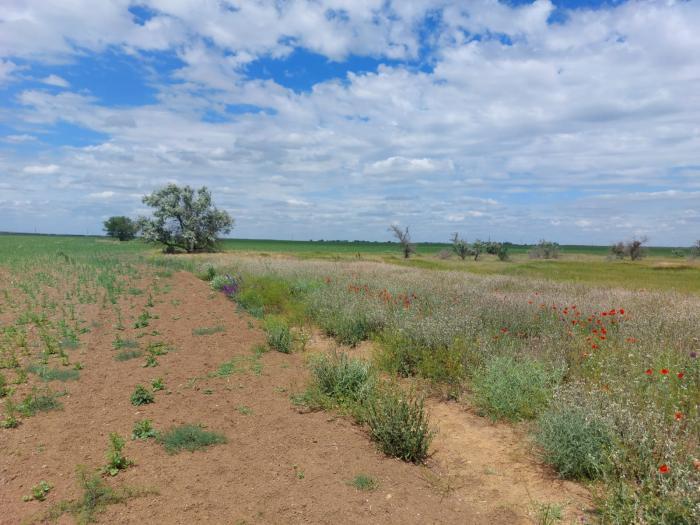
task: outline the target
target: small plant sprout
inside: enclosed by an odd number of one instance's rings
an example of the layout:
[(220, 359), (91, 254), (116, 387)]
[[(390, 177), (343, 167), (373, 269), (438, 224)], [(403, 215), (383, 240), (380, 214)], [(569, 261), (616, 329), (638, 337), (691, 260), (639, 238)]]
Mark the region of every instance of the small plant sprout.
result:
[(368, 475), (364, 474), (358, 474), (348, 483), (357, 489), (363, 491), (371, 491), (375, 490), (378, 486), (377, 481), (372, 477)]
[(134, 425), (131, 436), (132, 440), (145, 440), (157, 437), (157, 431), (153, 428), (151, 420), (145, 419), (137, 421)]
[(23, 497), (23, 501), (27, 502), (32, 500), (39, 501), (44, 501), (51, 490), (52, 490), (53, 486), (45, 480), (41, 480), (38, 484), (32, 487), (31, 494)]
[(107, 464), (103, 467), (102, 472), (111, 476), (116, 476), (120, 470), (124, 470), (133, 464), (133, 462), (125, 457), (122, 452), (126, 441), (116, 433), (112, 432), (109, 437), (110, 439), (110, 443), (107, 455)]
[(153, 380), (151, 384), (152, 388), (154, 392), (160, 391), (165, 389), (164, 379), (161, 377), (158, 378)]

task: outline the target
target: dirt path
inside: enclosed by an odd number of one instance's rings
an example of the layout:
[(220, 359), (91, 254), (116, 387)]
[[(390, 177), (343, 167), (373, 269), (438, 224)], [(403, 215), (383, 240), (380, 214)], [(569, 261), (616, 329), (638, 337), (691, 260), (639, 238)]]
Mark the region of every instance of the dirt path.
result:
[[(136, 419), (151, 418), (157, 430), (183, 423), (200, 423), (227, 436), (229, 442), (201, 451), (170, 456), (154, 442), (128, 441), (124, 453), (137, 464), (107, 482), (155, 489), (159, 493), (129, 500), (126, 504), (110, 506), (98, 518), (103, 523), (233, 524), (326, 523), (414, 523), (507, 524), (531, 522), (531, 501), (566, 503), (571, 488), (555, 482), (545, 470), (521, 456), (516, 436), (446, 404), (430, 406), (440, 430), (430, 468), (417, 467), (380, 455), (361, 428), (326, 413), (298, 413), (289, 401), (289, 392), (301, 390), (307, 378), (303, 356), (269, 352), (256, 359), (250, 349), (264, 339), (261, 331), (220, 294), (211, 293), (207, 284), (184, 272), (163, 279), (172, 291), (157, 296), (151, 328), (159, 333), (149, 339), (170, 342), (178, 349), (158, 358), (159, 367), (143, 368), (143, 358), (120, 362), (113, 360), (114, 320), (107, 313), (95, 314), (95, 326), (75, 356), (86, 365), (78, 382), (50, 383), (53, 389), (65, 388), (69, 394), (61, 398), (63, 410), (38, 414), (12, 430), (0, 429), (0, 524), (13, 524), (42, 516), (52, 503), (79, 496), (74, 473), (78, 463), (95, 469), (104, 464), (109, 432), (116, 431), (127, 438)], [(156, 393), (156, 403), (134, 408), (128, 399), (136, 384), (148, 385), (155, 377), (163, 377), (167, 390)], [(55, 486), (45, 502), (21, 501), (42, 478)], [(358, 491), (347, 482), (361, 472), (379, 480), (379, 488), (371, 492)], [(142, 308), (144, 300), (124, 299), (125, 324), (131, 325)], [(233, 363), (234, 372), (227, 376), (206, 376), (227, 361)], [(195, 336), (194, 329), (224, 326), (223, 332)], [(132, 338), (136, 332), (130, 328), (118, 335)], [(59, 523), (71, 523), (73, 519), (64, 514)]]

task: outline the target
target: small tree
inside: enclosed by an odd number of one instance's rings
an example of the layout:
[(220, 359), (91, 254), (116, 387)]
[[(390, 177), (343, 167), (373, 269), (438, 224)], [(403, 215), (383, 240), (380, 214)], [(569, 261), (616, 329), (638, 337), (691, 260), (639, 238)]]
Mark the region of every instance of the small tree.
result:
[(696, 258), (700, 258), (700, 240), (697, 240), (694, 245), (691, 247), (690, 252), (691, 257)]
[(474, 261), (478, 261), (479, 256), (486, 250), (487, 244), (477, 238), (472, 244), (471, 249), (471, 254), (469, 255), (474, 255)]
[(415, 253), (415, 245), (411, 243), (411, 240), (408, 226), (403, 231), (398, 225), (391, 225), (389, 229), (393, 234), (396, 238), (401, 246), (404, 258), (409, 258), (412, 253)]
[(120, 241), (128, 241), (134, 239), (139, 229), (138, 224), (133, 220), (125, 216), (112, 216), (103, 223), (106, 234), (111, 237), (116, 238)]
[(638, 260), (644, 257), (646, 251), (644, 246), (648, 241), (647, 237), (643, 237), (639, 239), (634, 239), (626, 244), (626, 253), (632, 261)]
[(212, 251), (220, 233), (229, 233), (235, 223), (228, 213), (213, 206), (210, 192), (205, 186), (196, 191), (189, 186), (180, 187), (174, 184), (168, 185), (142, 198), (143, 202), (154, 209), (153, 218), (140, 218), (140, 225), (145, 241), (165, 244), (167, 252), (172, 253), (177, 247), (189, 253), (200, 251)]
[(455, 231), (451, 239), (453, 251), (464, 261), (468, 255), (470, 255), (471, 251), (468, 243), (464, 240), (460, 238), (458, 233)]
[(554, 259), (558, 258), (559, 254), (559, 244), (555, 242), (547, 241), (542, 238), (537, 245), (530, 250), (529, 255), (531, 258), (546, 259)]
[(612, 245), (610, 249), (611, 255), (619, 259), (624, 259), (626, 251), (625, 249), (625, 245), (624, 243), (620, 241)]

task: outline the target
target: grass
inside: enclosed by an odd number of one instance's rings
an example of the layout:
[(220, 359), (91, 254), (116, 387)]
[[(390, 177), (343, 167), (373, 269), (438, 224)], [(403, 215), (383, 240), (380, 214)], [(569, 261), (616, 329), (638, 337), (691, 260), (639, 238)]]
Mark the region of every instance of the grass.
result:
[(378, 489), (378, 482), (372, 477), (368, 475), (364, 474), (359, 474), (347, 483), (354, 487), (358, 490), (365, 491), (372, 491)]
[(40, 391), (35, 387), (22, 401), (16, 408), (17, 412), (26, 417), (34, 416), (37, 412), (44, 412), (61, 408), (61, 404), (56, 399), (62, 394), (46, 390)]
[(36, 375), (44, 381), (63, 381), (61, 382), (78, 380), (80, 375), (79, 370), (62, 368), (51, 368), (45, 365), (38, 365), (34, 364), (27, 367), (27, 371)]
[(269, 347), (282, 353), (291, 353), (293, 344), (293, 337), (286, 320), (278, 316), (269, 316), (265, 318), (264, 327)]
[(115, 360), (120, 361), (126, 361), (138, 358), (143, 356), (144, 352), (139, 349), (134, 349), (132, 350), (123, 350), (117, 353), (114, 357)]
[(158, 436), (157, 440), (165, 449), (170, 454), (175, 454), (186, 450), (192, 452), (218, 444), (226, 443), (226, 437), (216, 432), (206, 431), (201, 425), (189, 424), (174, 427), (163, 433)]

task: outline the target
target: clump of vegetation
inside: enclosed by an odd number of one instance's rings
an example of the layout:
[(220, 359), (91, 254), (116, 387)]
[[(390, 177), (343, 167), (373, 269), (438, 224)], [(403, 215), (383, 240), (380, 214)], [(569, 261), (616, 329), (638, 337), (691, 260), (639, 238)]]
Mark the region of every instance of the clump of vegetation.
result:
[(603, 421), (576, 407), (562, 405), (546, 411), (539, 418), (536, 436), (537, 442), (543, 447), (545, 460), (552, 465), (563, 478), (583, 480), (600, 478), (609, 467), (608, 454), (613, 442), (613, 432)]
[(8, 386), (7, 385), (7, 381), (4, 375), (0, 373), (0, 398), (4, 397), (8, 394), (9, 390)]
[(412, 393), (406, 393), (395, 387), (385, 387), (375, 394), (368, 403), (366, 417), (372, 439), (376, 441), (381, 450), (386, 454), (409, 462), (420, 463), (427, 457), (429, 446), (434, 436), (434, 430), (430, 428), (422, 397)]
[(453, 251), (461, 258), (459, 259), (465, 260), (472, 252), (467, 241), (460, 238), (458, 233), (456, 231), (451, 239)]
[(358, 474), (348, 483), (357, 489), (363, 491), (371, 491), (375, 490), (378, 486), (378, 482), (372, 477), (368, 475), (364, 474)]
[(402, 252), (405, 259), (409, 258), (411, 254), (415, 253), (415, 245), (411, 241), (411, 237), (407, 226), (404, 231), (397, 225), (394, 224), (389, 227), (389, 230), (397, 240), (401, 247)]
[(16, 406), (16, 410), (25, 417), (29, 417), (34, 415), (38, 412), (48, 411), (60, 408), (61, 404), (57, 400), (60, 394), (47, 390), (39, 391), (35, 386), (30, 393), (24, 398), (20, 404)]
[(555, 259), (559, 257), (559, 252), (560, 248), (558, 243), (549, 241), (542, 239), (529, 252), (530, 258), (543, 259)]
[(27, 371), (35, 374), (44, 381), (61, 381), (63, 382), (71, 380), (78, 380), (80, 375), (79, 369), (50, 368), (46, 365), (38, 365), (34, 364), (27, 367)]
[(154, 392), (160, 391), (165, 389), (165, 385), (164, 381), (162, 377), (160, 377), (152, 381), (151, 385)]
[(349, 359), (346, 353), (336, 352), (329, 355), (323, 354), (316, 357), (311, 364), (311, 370), (314, 377), (314, 384), (322, 394), (341, 404), (348, 402), (360, 402), (368, 398), (375, 385), (375, 377), (368, 362), (357, 359)]
[(146, 356), (146, 360), (143, 366), (143, 367), (147, 368), (150, 367), (154, 367), (158, 366), (158, 362), (156, 356), (150, 353)]
[(197, 336), (211, 335), (217, 333), (225, 332), (226, 331), (225, 327), (221, 325), (216, 325), (218, 326), (210, 327), (194, 328), (192, 331), (192, 335)]
[(540, 362), (529, 358), (517, 360), (509, 356), (503, 357), (497, 356), (489, 359), (484, 366), (472, 377), (472, 386), (476, 403), (484, 412), (494, 419), (503, 419), (511, 421), (517, 421), (535, 418), (546, 407), (552, 396), (552, 389), (560, 375), (550, 371)]
[(132, 440), (145, 440), (157, 437), (157, 431), (153, 428), (152, 421), (148, 419), (144, 419), (136, 422), (133, 427), (131, 436)]
[(124, 470), (133, 465), (133, 461), (126, 458), (123, 453), (123, 449), (125, 445), (125, 441), (119, 434), (112, 432), (109, 437), (110, 443), (107, 455), (107, 464), (102, 468), (102, 472), (111, 476), (116, 476), (120, 470)]
[(134, 391), (131, 395), (130, 400), (132, 405), (137, 406), (153, 403), (154, 402), (154, 398), (153, 394), (142, 385), (137, 385)]
[(288, 324), (284, 318), (277, 316), (269, 316), (265, 318), (264, 325), (268, 345), (273, 349), (283, 353), (291, 353), (293, 344), (293, 337)]
[(226, 443), (226, 438), (221, 434), (215, 432), (207, 431), (200, 425), (190, 424), (187, 424), (172, 428), (165, 432), (160, 434), (157, 439), (164, 447), (169, 454), (174, 454), (186, 450), (191, 452), (218, 444)]
[(66, 512), (72, 514), (79, 525), (87, 524), (95, 522), (96, 514), (104, 510), (107, 505), (125, 503), (128, 499), (156, 493), (152, 490), (143, 490), (126, 487), (110, 488), (99, 475), (90, 473), (85, 467), (78, 467), (77, 472), (79, 485), (82, 490), (82, 496), (79, 500), (59, 502), (50, 509), (46, 516), (46, 521), (55, 522)]
[(620, 241), (612, 245), (610, 249), (611, 255), (619, 259), (623, 259), (628, 256), (633, 261), (642, 259), (646, 253), (645, 245), (648, 241), (648, 237), (643, 237), (639, 239), (635, 239), (625, 242)]
[(117, 353), (114, 358), (118, 361), (125, 361), (137, 358), (143, 356), (143, 351), (138, 349), (132, 350), (123, 350)]
[(146, 310), (144, 310), (137, 319), (134, 324), (134, 328), (144, 328), (149, 326), (151, 317), (150, 313)]
[(53, 486), (45, 480), (41, 480), (38, 484), (32, 487), (31, 495), (24, 496), (23, 499), (25, 502), (34, 500), (37, 501), (44, 501), (51, 490), (52, 490)]

